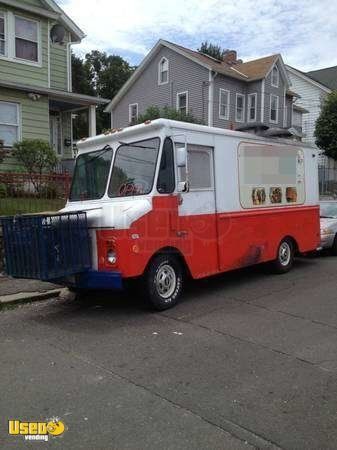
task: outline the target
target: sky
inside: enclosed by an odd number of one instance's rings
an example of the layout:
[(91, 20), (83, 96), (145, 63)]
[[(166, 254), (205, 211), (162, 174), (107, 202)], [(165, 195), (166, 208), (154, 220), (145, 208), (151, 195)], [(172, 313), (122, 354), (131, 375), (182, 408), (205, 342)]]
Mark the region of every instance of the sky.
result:
[(276, 53), (281, 53), (285, 62), (301, 70), (306, 71), (337, 65), (337, 0), (255, 0), (96, 0), (57, 0), (59, 4), (84, 32), (87, 36), (81, 44), (73, 47), (75, 52), (82, 56), (87, 52), (96, 49), (103, 50), (110, 54), (119, 54), (135, 66), (139, 63), (160, 38), (194, 49), (198, 48), (202, 41), (207, 40), (224, 48), (235, 49), (244, 61)]

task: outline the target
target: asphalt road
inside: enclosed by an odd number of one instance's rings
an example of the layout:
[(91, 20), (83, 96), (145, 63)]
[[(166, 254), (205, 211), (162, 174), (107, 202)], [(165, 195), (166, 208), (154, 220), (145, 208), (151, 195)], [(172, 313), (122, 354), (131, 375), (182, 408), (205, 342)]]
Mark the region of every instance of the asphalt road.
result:
[[(95, 294), (85, 303), (62, 298), (0, 312), (1, 357), (0, 372), (0, 448), (46, 448), (102, 450), (151, 449), (198, 450), (270, 448), (320, 450), (337, 449), (337, 258), (324, 256), (320, 258), (298, 259), (292, 273), (284, 275), (270, 275), (261, 267), (230, 273), (220, 277), (190, 283), (183, 301), (174, 309), (161, 313), (150, 313), (143, 308), (136, 297)], [(47, 443), (25, 442), (23, 437), (7, 436), (7, 419), (42, 420), (55, 416), (64, 421), (68, 429), (61, 437), (54, 437)]]

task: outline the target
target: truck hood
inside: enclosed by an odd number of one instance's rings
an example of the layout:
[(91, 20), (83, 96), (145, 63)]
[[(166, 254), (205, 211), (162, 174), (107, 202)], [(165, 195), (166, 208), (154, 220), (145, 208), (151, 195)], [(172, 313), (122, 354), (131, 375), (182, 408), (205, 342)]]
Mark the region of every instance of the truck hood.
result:
[(91, 228), (104, 228), (127, 229), (137, 220), (152, 210), (152, 199), (148, 197), (137, 198), (132, 198), (128, 199), (104, 201), (98, 201), (68, 202), (66, 206), (59, 212), (76, 212), (85, 211), (87, 214), (88, 226)]

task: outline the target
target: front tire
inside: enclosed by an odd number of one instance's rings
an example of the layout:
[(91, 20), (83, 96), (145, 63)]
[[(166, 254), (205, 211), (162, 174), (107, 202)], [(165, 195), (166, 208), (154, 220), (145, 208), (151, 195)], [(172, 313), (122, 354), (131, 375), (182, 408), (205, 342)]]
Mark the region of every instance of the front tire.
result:
[(294, 245), (292, 240), (288, 238), (284, 238), (279, 245), (276, 259), (272, 263), (272, 268), (275, 273), (282, 274), (288, 272), (292, 268), (294, 259)]
[(176, 256), (168, 254), (161, 254), (154, 257), (149, 266), (145, 275), (145, 285), (146, 299), (152, 308), (158, 311), (162, 311), (170, 308), (176, 305), (181, 295), (183, 286), (183, 271), (182, 266), (179, 260)]

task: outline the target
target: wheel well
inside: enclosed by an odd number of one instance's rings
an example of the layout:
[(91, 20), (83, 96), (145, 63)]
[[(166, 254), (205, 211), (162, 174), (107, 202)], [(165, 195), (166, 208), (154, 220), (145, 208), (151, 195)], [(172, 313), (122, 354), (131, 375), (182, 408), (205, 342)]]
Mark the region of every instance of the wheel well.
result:
[(294, 254), (298, 254), (299, 253), (299, 249), (298, 244), (296, 240), (296, 239), (291, 236), (287, 235), (288, 236), (285, 236), (281, 239), (280, 244), (283, 240), (287, 239), (291, 241), (293, 245), (294, 249)]
[(183, 269), (186, 276), (191, 277), (191, 274), (189, 268), (183, 255), (177, 248), (168, 246), (160, 249), (155, 252), (152, 256), (148, 262), (146, 266), (146, 271), (150, 265), (152, 261), (157, 255), (164, 254), (170, 254), (175, 256), (181, 263)]

